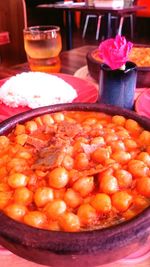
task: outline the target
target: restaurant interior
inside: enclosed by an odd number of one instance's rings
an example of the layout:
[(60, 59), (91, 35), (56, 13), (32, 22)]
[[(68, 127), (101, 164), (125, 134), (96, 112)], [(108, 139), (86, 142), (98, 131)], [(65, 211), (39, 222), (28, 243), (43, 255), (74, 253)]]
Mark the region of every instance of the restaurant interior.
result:
[[(150, 119), (150, 0), (1, 0), (0, 5), (0, 266), (7, 267), (110, 267), (150, 267)], [(46, 55), (42, 56), (41, 47), (36, 44), (32, 47), (35, 40), (41, 42), (50, 39), (50, 47), (46, 44)], [(46, 196), (38, 195), (37, 190), (45, 188), (49, 190)], [(24, 207), (23, 213), (17, 208), (11, 209), (12, 205), (19, 205)], [(21, 192), (22, 188), (30, 195), (28, 200)], [(63, 203), (62, 207), (58, 206), (50, 206), (56, 201)], [(105, 197), (108, 202), (103, 204), (99, 197)], [(135, 48), (134, 52), (128, 60), (128, 54)], [(55, 78), (64, 83), (55, 84)], [(62, 97), (68, 99), (60, 103)], [(110, 181), (102, 184), (105, 178)], [(40, 30), (33, 27), (41, 25)], [(21, 102), (17, 102), (21, 95)], [(38, 218), (34, 217), (34, 211)]]
[[(82, 39), (83, 30), (85, 23), (86, 15), (85, 13), (77, 14), (72, 13), (73, 36), (74, 48), (82, 45), (89, 44), (98, 45), (100, 41), (104, 39), (106, 35), (107, 27), (107, 21), (104, 19), (102, 23), (98, 40), (96, 40), (94, 36), (96, 31), (97, 25), (97, 18), (89, 20), (88, 28), (86, 32), (86, 38)], [(52, 23), (60, 26), (64, 36), (65, 34), (65, 23), (63, 15), (61, 11), (57, 13), (52, 12), (46, 9), (42, 10), (43, 9), (37, 9), (36, 6), (42, 4), (50, 4), (55, 2), (55, 0), (38, 0), (34, 1), (26, 0), (27, 6), (28, 17), (29, 25), (35, 25), (39, 23), (39, 21), (43, 24), (47, 24)], [(136, 0), (131, 3), (147, 7), (143, 10), (138, 11), (135, 13), (134, 24), (134, 43), (149, 44), (150, 42), (150, 29), (149, 25), (150, 21), (150, 2), (147, 0)], [(122, 34), (126, 36), (129, 39), (131, 39), (131, 34), (130, 30), (131, 30), (130, 20), (126, 19), (123, 26)], [(77, 0), (74, 2), (82, 2), (81, 0)], [(64, 50), (66, 48), (64, 43)], [(58, 3), (63, 1), (59, 0)]]
[[(2, 44), (0, 47), (1, 65), (9, 64), (11, 65), (17, 62), (15, 53), (17, 52), (20, 59), (20, 63), (24, 61), (25, 57), (22, 38), (21, 33), (23, 29), (23, 16), (24, 16), (22, 12), (26, 12), (26, 20), (28, 26), (39, 25), (47, 25), (51, 24), (60, 26), (62, 36), (63, 50), (67, 50), (65, 39), (67, 28), (65, 15), (65, 11), (59, 10), (52, 10), (49, 8), (36, 8), (42, 4), (51, 4), (57, 2), (62, 2), (61, 0), (57, 1), (53, 0), (27, 0), (23, 1), (25, 5), (26, 10), (22, 11), (21, 1), (11, 1), (7, 0), (5, 1), (1, 1), (0, 6), (0, 32), (8, 32), (11, 37), (9, 37), (13, 39), (15, 34), (15, 45), (17, 50), (13, 47), (14, 53), (9, 54), (9, 47), (12, 44)], [(97, 28), (98, 18), (97, 13), (95, 18), (90, 18), (87, 25), (86, 32), (83, 39), (83, 30), (85, 26), (85, 22), (88, 12), (78, 12), (72, 12), (71, 16), (72, 30), (73, 32), (72, 37), (73, 47), (79, 47), (85, 45), (93, 45), (97, 46), (102, 40), (106, 39), (108, 29), (107, 20), (104, 15), (102, 18), (98, 38), (95, 37)], [(132, 30), (135, 33), (131, 35), (131, 30), (130, 17), (125, 17), (122, 28), (122, 35), (126, 36), (128, 40), (132, 40), (134, 43), (143, 44), (149, 44), (150, 40), (150, 29), (149, 25), (150, 19), (150, 5), (149, 1), (143, 0), (138, 0), (133, 2), (134, 4), (144, 6), (144, 9), (136, 11), (134, 14)], [(118, 19), (112, 19), (112, 23), (111, 28), (113, 38), (116, 33), (114, 29)], [(15, 28), (14, 23), (17, 24), (17, 29), (12, 29)], [(14, 32), (18, 30), (20, 34)], [(10, 57), (15, 57), (10, 61)], [(127, 0), (123, 2), (130, 2)], [(20, 42), (20, 45), (16, 44)]]

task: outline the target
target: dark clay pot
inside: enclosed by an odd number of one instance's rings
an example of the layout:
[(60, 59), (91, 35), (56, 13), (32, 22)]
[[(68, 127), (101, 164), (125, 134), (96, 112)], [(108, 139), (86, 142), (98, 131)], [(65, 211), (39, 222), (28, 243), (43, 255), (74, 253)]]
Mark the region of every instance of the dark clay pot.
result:
[[(106, 229), (75, 233), (59, 232), (54, 232), (45, 230), (37, 229), (15, 221), (8, 217), (2, 213), (0, 213), (0, 244), (2, 245), (14, 253), (26, 259), (42, 264), (54, 267), (64, 267), (68, 266), (77, 267), (90, 267), (99, 266), (103, 264), (116, 261), (148, 245), (150, 237), (150, 227), (149, 223), (150, 219), (150, 208), (146, 208), (142, 213), (131, 220)], [(35, 109), (15, 116), (5, 121), (0, 124), (0, 135), (5, 134), (11, 131), (15, 127), (16, 123), (21, 123), (43, 114), (66, 110), (101, 111), (110, 114), (117, 114), (124, 115), (125, 117), (134, 119), (140, 123), (144, 128), (150, 130), (150, 120), (141, 117), (131, 111), (108, 105), (94, 104), (79, 104), (64, 104)]]

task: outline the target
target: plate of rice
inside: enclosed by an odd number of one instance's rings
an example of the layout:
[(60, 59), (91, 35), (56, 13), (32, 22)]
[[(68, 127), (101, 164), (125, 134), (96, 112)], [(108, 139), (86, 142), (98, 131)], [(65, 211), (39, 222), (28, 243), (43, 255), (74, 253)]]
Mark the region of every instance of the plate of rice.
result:
[(97, 98), (97, 90), (95, 86), (92, 82), (83, 80), (83, 79), (75, 77), (71, 75), (65, 74), (50, 74), (38, 72), (24, 72), (6, 79), (0, 80), (0, 122), (12, 116), (30, 109), (56, 104), (64, 103), (81, 102), (95, 102)]

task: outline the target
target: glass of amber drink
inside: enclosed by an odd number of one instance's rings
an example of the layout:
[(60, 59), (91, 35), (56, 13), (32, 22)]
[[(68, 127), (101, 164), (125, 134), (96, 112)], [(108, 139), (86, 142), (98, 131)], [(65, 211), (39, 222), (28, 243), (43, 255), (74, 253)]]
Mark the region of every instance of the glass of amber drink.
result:
[(51, 73), (56, 73), (60, 71), (61, 67), (61, 63), (60, 58), (59, 56), (62, 49), (62, 43), (60, 31), (60, 27), (51, 25), (47, 25), (49, 26), (34, 26), (24, 29), (23, 34), (24, 32), (24, 45), (27, 56), (28, 61), (31, 71), (37, 71)]

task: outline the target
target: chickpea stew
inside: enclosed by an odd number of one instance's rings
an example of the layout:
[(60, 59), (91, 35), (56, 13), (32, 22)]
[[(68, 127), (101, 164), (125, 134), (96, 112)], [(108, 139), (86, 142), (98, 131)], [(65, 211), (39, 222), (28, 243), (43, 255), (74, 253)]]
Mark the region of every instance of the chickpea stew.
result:
[(17, 124), (15, 128), (7, 135), (0, 136), (0, 210), (10, 217), (15, 220), (37, 228), (58, 231), (74, 232), (105, 228), (122, 222), (131, 219), (140, 213), (150, 205), (150, 132), (143, 129), (134, 119), (127, 119), (123, 116), (117, 115), (112, 116), (101, 112), (88, 111), (64, 111), (51, 114), (42, 115), (22, 124)]

